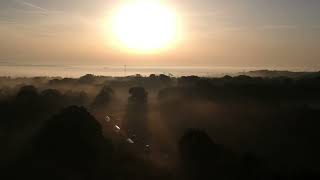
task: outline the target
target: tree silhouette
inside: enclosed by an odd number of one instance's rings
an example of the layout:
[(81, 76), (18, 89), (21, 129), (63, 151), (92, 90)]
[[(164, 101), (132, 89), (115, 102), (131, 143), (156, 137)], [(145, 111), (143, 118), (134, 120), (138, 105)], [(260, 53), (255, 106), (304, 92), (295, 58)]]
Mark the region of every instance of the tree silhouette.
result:
[(114, 93), (113, 89), (107, 86), (104, 86), (100, 91), (96, 97), (95, 98), (92, 104), (95, 107), (99, 107), (108, 105), (112, 99), (114, 95)]
[(130, 88), (129, 91), (130, 97), (128, 98), (128, 102), (129, 104), (133, 104), (135, 105), (140, 104), (142, 105), (147, 103), (148, 94), (144, 88), (142, 87), (132, 87), (134, 88)]
[(95, 76), (92, 74), (87, 74), (79, 78), (78, 82), (82, 84), (90, 84), (94, 82), (95, 80)]
[[(112, 146), (110, 142), (104, 139), (102, 135), (101, 128), (98, 122), (82, 107), (71, 106), (65, 109), (60, 113), (51, 118), (34, 138), (31, 143), (30, 150), (25, 155), (16, 168), (22, 171), (26, 177), (40, 179), (92, 179), (97, 176), (99, 168), (99, 159), (103, 157), (103, 154), (107, 154), (112, 152)], [(19, 176), (22, 174), (17, 174), (15, 175)]]
[(202, 130), (194, 129), (189, 129), (183, 135), (179, 142), (179, 148), (181, 159), (182, 167), (188, 179), (212, 179), (219, 178), (217, 179), (236, 177), (237, 172), (238, 173), (232, 165), (235, 162), (232, 158), (232, 153), (230, 153), (221, 145), (217, 144), (209, 137), (207, 133)]
[(127, 111), (125, 117), (124, 126), (129, 136), (136, 136), (135, 142), (144, 144), (145, 143), (149, 140), (149, 136), (147, 127), (148, 103), (147, 105), (148, 98), (148, 94), (146, 90), (142, 87), (134, 87), (129, 89), (129, 93), (130, 95), (128, 99)]

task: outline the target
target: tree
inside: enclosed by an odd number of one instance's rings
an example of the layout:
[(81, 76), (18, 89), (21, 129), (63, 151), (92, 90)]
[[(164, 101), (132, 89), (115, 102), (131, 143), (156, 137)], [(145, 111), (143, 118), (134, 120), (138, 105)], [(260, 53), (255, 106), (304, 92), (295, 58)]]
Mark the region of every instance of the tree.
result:
[(112, 99), (114, 95), (114, 93), (113, 89), (107, 86), (104, 86), (100, 91), (98, 94), (95, 98), (93, 102), (93, 106), (104, 106), (109, 104)]
[(130, 96), (128, 100), (129, 103), (143, 103), (141, 104), (147, 103), (148, 93), (143, 87), (132, 87), (134, 88), (130, 88), (129, 91)]
[(211, 179), (217, 176), (215, 167), (217, 152), (217, 146), (214, 142), (208, 135), (207, 133), (201, 130), (193, 129), (189, 129), (183, 135), (179, 142), (179, 148), (181, 159), (182, 166), (186, 175), (190, 179)]
[(146, 90), (142, 87), (134, 87), (129, 89), (129, 93), (130, 95), (128, 99), (127, 111), (124, 120), (124, 127), (127, 132), (128, 135), (134, 135), (138, 138), (134, 140), (136, 143), (140, 143), (143, 144), (148, 143), (149, 137), (150, 139), (147, 127), (148, 115), (148, 106), (147, 102), (148, 98), (148, 94)]
[(26, 152), (25, 156), (20, 161), (17, 168), (26, 176), (30, 178), (41, 179), (94, 179), (99, 168), (100, 162), (104, 154), (110, 154), (113, 150), (111, 143), (102, 136), (102, 131), (100, 125), (92, 115), (87, 112), (85, 108), (81, 107), (72, 106), (65, 109), (60, 113), (52, 117), (36, 135), (32, 141), (31, 139), (31, 150)]
[(90, 84), (94, 82), (95, 78), (96, 77), (92, 74), (87, 74), (79, 78), (78, 82), (84, 84)]

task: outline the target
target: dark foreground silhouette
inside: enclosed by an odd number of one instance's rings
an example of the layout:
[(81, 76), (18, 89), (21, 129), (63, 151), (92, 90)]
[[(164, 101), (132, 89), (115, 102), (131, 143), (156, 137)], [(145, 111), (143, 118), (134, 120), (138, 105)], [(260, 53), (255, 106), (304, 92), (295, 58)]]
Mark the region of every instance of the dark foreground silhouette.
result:
[(73, 179), (93, 180), (98, 179), (266, 179), (320, 179), (320, 173), (320, 132), (320, 76), (307, 74), (309, 76), (294, 76), (294, 78), (271, 76), (267, 78), (241, 75), (235, 77), (227, 76), (220, 78), (202, 78), (194, 76), (174, 78), (163, 75), (137, 76), (118, 78), (87, 75), (78, 79), (38, 77), (34, 78), (0, 78), (0, 144), (0, 179), (46, 179), (50, 180)]

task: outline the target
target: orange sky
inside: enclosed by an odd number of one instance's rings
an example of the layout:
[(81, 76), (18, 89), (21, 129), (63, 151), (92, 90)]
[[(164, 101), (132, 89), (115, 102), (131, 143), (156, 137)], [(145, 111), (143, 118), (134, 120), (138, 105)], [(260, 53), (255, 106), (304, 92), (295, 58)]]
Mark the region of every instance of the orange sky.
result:
[(119, 1), (105, 0), (71, 0), (66, 2), (61, 0), (52, 1), (46, 0), (1, 0), (0, 5), (0, 62), (46, 64), (88, 64), (121, 65), (125, 64), (132, 65), (146, 65), (155, 66), (159, 65), (190, 66), (228, 66), (280, 67), (287, 68), (292, 67), (319, 68), (320, 56), (319, 48), (320, 44), (320, 1), (316, 0), (301, 1), (297, 0), (232, 0), (228, 1), (216, 0), (176, 0), (164, 2), (177, 12), (183, 24), (181, 41), (173, 47), (160, 53), (146, 54), (138, 54), (115, 48), (109, 45), (105, 32), (106, 22), (115, 6), (119, 5)]

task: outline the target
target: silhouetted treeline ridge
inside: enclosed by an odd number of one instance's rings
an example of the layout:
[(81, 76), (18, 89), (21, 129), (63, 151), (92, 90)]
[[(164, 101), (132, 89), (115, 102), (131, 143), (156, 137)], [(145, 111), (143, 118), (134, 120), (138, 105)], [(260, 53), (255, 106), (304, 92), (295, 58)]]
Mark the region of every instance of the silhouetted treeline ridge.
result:
[(257, 71), (252, 71), (241, 73), (237, 73), (240, 75), (245, 75), (253, 77), (266, 77), (271, 78), (280, 77), (297, 78), (307, 78), (318, 77), (320, 76), (320, 72), (298, 72), (288, 71), (270, 70), (255, 70)]

